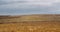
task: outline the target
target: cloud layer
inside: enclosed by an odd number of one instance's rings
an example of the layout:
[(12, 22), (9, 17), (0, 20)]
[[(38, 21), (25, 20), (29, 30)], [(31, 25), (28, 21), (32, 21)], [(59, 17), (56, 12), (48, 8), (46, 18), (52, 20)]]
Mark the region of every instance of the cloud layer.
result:
[(60, 14), (60, 0), (0, 0), (0, 14)]

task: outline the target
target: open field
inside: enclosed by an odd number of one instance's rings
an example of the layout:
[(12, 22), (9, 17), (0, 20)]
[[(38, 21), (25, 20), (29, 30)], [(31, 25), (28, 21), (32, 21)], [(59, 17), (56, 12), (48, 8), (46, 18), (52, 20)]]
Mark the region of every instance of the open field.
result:
[(60, 32), (60, 15), (24, 15), (22, 16), (0, 16), (0, 32)]
[(50, 22), (44, 21), (46, 22), (42, 21), (44, 22), (36, 21), (38, 22), (28, 22), (16, 23), (12, 23), (8, 24), (10, 23), (6, 24), (0, 24), (0, 32), (60, 32), (60, 22)]

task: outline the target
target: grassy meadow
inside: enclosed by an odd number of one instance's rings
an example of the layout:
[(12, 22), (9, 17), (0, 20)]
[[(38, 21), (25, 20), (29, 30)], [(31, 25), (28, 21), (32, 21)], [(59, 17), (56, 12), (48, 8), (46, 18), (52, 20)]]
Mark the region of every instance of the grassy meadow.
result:
[(0, 32), (60, 32), (60, 15), (51, 15), (53, 14), (49, 15), (48, 14), (46, 15), (27, 15), (15, 16), (0, 16)]

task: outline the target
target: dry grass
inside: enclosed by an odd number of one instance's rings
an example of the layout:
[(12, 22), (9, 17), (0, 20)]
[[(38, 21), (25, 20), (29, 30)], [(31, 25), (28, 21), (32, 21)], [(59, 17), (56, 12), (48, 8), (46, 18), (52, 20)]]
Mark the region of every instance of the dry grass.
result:
[(0, 32), (60, 32), (60, 22), (50, 22), (44, 21), (46, 22), (42, 21), (44, 22), (37, 21), (39, 22), (26, 22), (16, 23), (4, 24), (0, 24)]
[[(10, 16), (8, 17), (2, 16), (0, 18), (0, 32), (60, 32), (60, 15), (30, 15), (26, 16), (12, 16), (14, 17)], [(38, 22), (38, 20), (39, 20), (39, 21)]]

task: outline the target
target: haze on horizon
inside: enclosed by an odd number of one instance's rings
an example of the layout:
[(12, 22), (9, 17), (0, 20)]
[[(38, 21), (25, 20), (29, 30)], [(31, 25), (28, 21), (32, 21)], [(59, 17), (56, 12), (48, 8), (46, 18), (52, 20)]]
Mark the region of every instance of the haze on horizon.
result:
[(60, 14), (60, 0), (0, 0), (0, 15), (13, 15), (22, 14), (20, 15), (25, 14)]

